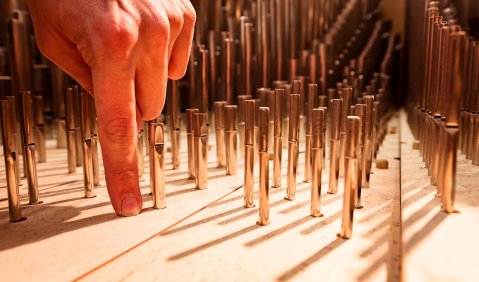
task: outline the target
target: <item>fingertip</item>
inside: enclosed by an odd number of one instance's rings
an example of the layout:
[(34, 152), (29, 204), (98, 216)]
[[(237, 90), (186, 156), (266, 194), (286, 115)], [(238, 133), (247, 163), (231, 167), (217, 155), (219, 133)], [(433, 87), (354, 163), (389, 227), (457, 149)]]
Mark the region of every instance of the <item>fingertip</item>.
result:
[(140, 212), (142, 208), (140, 202), (136, 197), (130, 194), (127, 194), (122, 197), (122, 201), (121, 210), (119, 216), (125, 217), (134, 216), (140, 213)]
[(174, 56), (172, 56), (169, 63), (168, 68), (168, 78), (172, 80), (178, 80), (184, 77), (186, 73), (187, 69), (187, 64), (181, 64), (176, 61), (187, 62), (188, 62), (188, 59), (183, 59), (179, 60)]

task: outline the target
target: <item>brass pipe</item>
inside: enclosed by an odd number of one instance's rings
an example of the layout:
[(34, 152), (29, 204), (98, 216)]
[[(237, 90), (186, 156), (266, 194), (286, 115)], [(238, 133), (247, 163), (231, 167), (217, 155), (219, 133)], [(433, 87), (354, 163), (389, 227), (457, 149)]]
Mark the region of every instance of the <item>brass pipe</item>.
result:
[(21, 122), (22, 140), (24, 161), (26, 162), (26, 173), (28, 185), (29, 200), (29, 204), (33, 205), (41, 203), (39, 199), (38, 183), (36, 167), (35, 154), (35, 144), (33, 128), (33, 123), (32, 100), (31, 95), (29, 91), (20, 91), (19, 94), (21, 109)]
[(473, 137), (474, 125), (474, 117), (473, 112), (469, 111), (465, 113), (465, 117), (467, 121), (465, 130), (466, 132), (466, 159), (472, 160), (473, 156), (473, 149), (472, 151), (474, 136)]
[(269, 152), (274, 151), (274, 128), (275, 118), (274, 120), (275, 106), (276, 94), (274, 90), (268, 89), (268, 90), (266, 94), (267, 104), (266, 102), (266, 107), (269, 107), (270, 111), (269, 120), (270, 126), (269, 124), (268, 141), (268, 150)]
[(2, 136), (2, 140), (5, 163), (5, 169), (8, 198), (9, 218), (11, 222), (17, 222), (26, 219), (21, 215), (21, 211), (18, 176), (17, 176), (18, 172), (16, 166), (17, 159), (16, 158), (17, 155), (15, 151), (16, 147), (14, 134), (15, 130), (15, 126), (14, 122), (15, 118), (11, 109), (15, 107), (14, 99), (2, 100), (0, 101)]
[(298, 154), (299, 130), (300, 108), (300, 94), (291, 94), (290, 99), (289, 130), (288, 151), (288, 161), (287, 180), (287, 184), (286, 195), (285, 199), (291, 201), (295, 199), (296, 193), (296, 178), (297, 174)]
[(216, 148), (216, 152), (217, 166), (218, 168), (225, 167), (226, 163), (225, 156), (225, 127), (224, 129), (225, 123), (224, 108), (228, 103), (225, 101), (215, 101), (214, 104), (215, 126)]
[[(380, 143), (381, 130), (380, 125), (381, 120), (380, 115), (380, 103), (379, 101), (375, 101), (373, 105), (373, 118), (372, 149), (372, 163), (374, 163), (376, 159), (377, 155), (377, 151)], [(429, 123), (429, 130), (431, 130), (431, 127)], [(428, 145), (430, 144), (431, 140), (429, 139)], [(376, 94), (376, 99), (378, 98)]]
[(93, 185), (93, 170), (92, 157), (91, 144), (92, 132), (91, 127), (90, 102), (90, 97), (88, 93), (82, 89), (81, 94), (81, 133), (83, 148), (83, 170), (84, 182), (85, 198), (92, 198), (96, 196), (94, 192)]
[(318, 57), (316, 54), (312, 53), (311, 55), (310, 53), (308, 60), (309, 58), (308, 66), (309, 64), (309, 79), (311, 83), (316, 84), (318, 83), (318, 78), (317, 80), (318, 75), (317, 73), (318, 61)]
[[(459, 110), (464, 81), (461, 79), (455, 79), (451, 85), (452, 94), (449, 101), (445, 123), (444, 138), (445, 138), (444, 165), (444, 169), (441, 182), (443, 186), (442, 189), (442, 193), (441, 210), (448, 213), (452, 213), (455, 212), (454, 205), (455, 196), (456, 174), (457, 151), (459, 130)], [(461, 73), (461, 64), (464, 58), (464, 54), (461, 52), (464, 48), (465, 40), (465, 32), (461, 31), (454, 32), (450, 35), (451, 43), (452, 65), (452, 73), (457, 74), (462, 78)]]
[(150, 169), (150, 173), (152, 176), (152, 181), (151, 188), (153, 196), (153, 209), (161, 209), (166, 208), (165, 176), (164, 169), (164, 127), (162, 123), (152, 123), (153, 130), (153, 134), (150, 138), (150, 146), (153, 150), (153, 154), (152, 169)]
[[(91, 126), (90, 124), (91, 136), (91, 149), (92, 161), (93, 183), (94, 186), (100, 186), (99, 173), (99, 169), (98, 144), (98, 134), (96, 118), (97, 120), (96, 111), (94, 99), (91, 95), (89, 99), (90, 107), (89, 105), (90, 111), (90, 120)], [(140, 166), (139, 168), (141, 173), (139, 178), (141, 179), (143, 172), (143, 162), (140, 162)], [(142, 157), (139, 161), (143, 161)], [(137, 146), (141, 146), (138, 143)]]
[(352, 88), (348, 87), (344, 88), (342, 88), (341, 93), (341, 98), (343, 99), (343, 103), (341, 123), (340, 138), (340, 148), (339, 171), (339, 176), (342, 177), (344, 176), (345, 154), (345, 148), (346, 140), (345, 142), (346, 132), (346, 126), (347, 116), (349, 115), (349, 111), (352, 103)]
[[(240, 79), (241, 77), (240, 89), (241, 93), (245, 95), (250, 94), (246, 91), (248, 91), (247, 78), (248, 80), (251, 78), (249, 73), (248, 72), (249, 65), (247, 65), (247, 60), (246, 31), (246, 25), (248, 22), (249, 18), (246, 16), (242, 16), (241, 15), (239, 24), (240, 32), (240, 39), (239, 37), (240, 43), (240, 58), (241, 72)], [(251, 55), (251, 53), (248, 54)]]
[(432, 117), (432, 141), (431, 156), (430, 165), (431, 185), (436, 185), (437, 187), (437, 168), (439, 160), (439, 144), (440, 140), (439, 135), (441, 124), (441, 120), (440, 115), (435, 115), (437, 116)]
[(259, 64), (261, 72), (259, 76), (259, 87), (267, 87), (269, 84), (271, 75), (270, 74), (270, 50), (270, 46), (268, 38), (269, 33), (267, 29), (267, 14), (268, 14), (266, 1), (262, 1), (260, 0), (257, 8), (259, 8), (257, 16), (258, 24), (255, 30), (258, 36), (258, 41), (257, 43), (259, 47), (257, 51), (258, 55), (257, 60)]
[(153, 195), (154, 175), (155, 174), (154, 169), (154, 158), (155, 150), (154, 145), (155, 129), (156, 121), (158, 120), (147, 121), (148, 142), (147, 148), (148, 148), (149, 173), (150, 195)]
[(356, 144), (359, 138), (360, 122), (359, 117), (353, 116), (347, 116), (347, 134), (345, 150), (345, 156), (346, 160), (345, 169), (345, 178), (343, 198), (343, 203), (342, 218), (341, 231), (339, 235), (341, 238), (348, 239), (352, 238), (353, 225), (353, 221), (355, 202), (356, 195), (355, 186), (357, 182), (357, 167)]
[(343, 106), (343, 99), (333, 99), (331, 101), (330, 122), (329, 120), (330, 128), (330, 155), (329, 178), (329, 186), (328, 193), (332, 194), (336, 194), (338, 191), (339, 164), (339, 147), (338, 149), (341, 121), (341, 114)]
[(276, 0), (272, 3), (274, 6), (274, 10), (273, 8), (275, 14), (273, 18), (275, 21), (273, 29), (276, 40), (271, 40), (272, 43), (276, 43), (275, 46), (276, 50), (275, 63), (275, 79), (280, 80), (284, 79), (284, 48), (284, 43), (283, 39), (284, 31), (283, 17), (284, 11), (284, 4), (282, 0)]
[(443, 186), (442, 188), (441, 201), (441, 210), (448, 213), (452, 213), (455, 212), (454, 204), (455, 200), (456, 184), (456, 177), (457, 155), (456, 151), (457, 149), (459, 129), (456, 127), (446, 127), (444, 131), (445, 144), (444, 148), (443, 173), (441, 182)]
[[(200, 48), (199, 64), (200, 68), (199, 72), (200, 80), (199, 82), (201, 86), (199, 90), (200, 95), (198, 101), (199, 113), (205, 113), (208, 118), (209, 116), (209, 110), (208, 95), (209, 91), (208, 78), (208, 51), (204, 49)], [(206, 121), (207, 125), (210, 122)]]
[(254, 147), (255, 140), (254, 136), (255, 120), (255, 100), (246, 100), (244, 106), (245, 110), (244, 114), (245, 122), (245, 154), (244, 158), (245, 162), (244, 183), (244, 208), (254, 208)]
[(74, 111), (75, 133), (75, 138), (76, 138), (75, 142), (76, 158), (76, 166), (82, 166), (83, 164), (83, 158), (81, 157), (83, 153), (82, 137), (81, 126), (81, 97), (79, 87), (78, 85), (74, 85), (72, 88), (73, 92), (72, 93), (73, 97)]
[(180, 113), (179, 104), (179, 82), (175, 80), (171, 80), (171, 94), (168, 100), (169, 104), (168, 106), (169, 127), (171, 146), (172, 159), (173, 169), (178, 169), (180, 166), (180, 124), (179, 117)]
[(239, 142), (240, 151), (240, 155), (243, 157), (245, 153), (244, 148), (245, 142), (244, 144), (245, 138), (245, 105), (245, 101), (252, 98), (248, 95), (241, 95), (237, 97), (238, 99), (238, 112), (237, 110), (238, 118), (238, 129), (240, 144)]
[(75, 173), (77, 164), (76, 157), (77, 159), (76, 150), (76, 137), (74, 113), (74, 103), (73, 88), (67, 88), (64, 93), (66, 121), (67, 156), (68, 168), (68, 173)]
[(19, 132), (19, 124), (17, 120), (18, 116), (17, 113), (17, 109), (18, 101), (15, 96), (6, 96), (7, 101), (8, 101), (11, 113), (12, 118), (11, 119), (12, 124), (11, 126), (12, 130), (11, 132), (14, 144), (11, 147), (13, 152), (15, 152), (15, 169), (16, 179), (17, 185), (21, 186), (21, 175), (19, 161), (18, 157), (23, 148), (21, 144), (21, 132)]
[[(326, 141), (328, 134), (328, 108), (328, 103), (327, 96), (320, 95), (319, 97), (318, 95), (318, 104), (320, 108), (324, 109), (325, 113), (325, 119), (323, 123), (323, 134)], [(325, 167), (326, 167), (326, 159), (327, 149), (326, 142), (324, 142), (323, 155), (322, 162), (322, 166)]]
[[(462, 92), (463, 90), (463, 82), (461, 79), (457, 79), (452, 83), (451, 88), (451, 93), (449, 105), (446, 118), (446, 127), (455, 127), (459, 126), (460, 121), (459, 114), (459, 110)], [(461, 65), (463, 61), (463, 54), (460, 52), (464, 49), (465, 39), (466, 35), (464, 31), (459, 31), (450, 35), (452, 47), (451, 53), (453, 54), (452, 71), (453, 74), (461, 74)]]
[(289, 120), (290, 106), (290, 96), (292, 93), (292, 84), (284, 84), (283, 87), (284, 91), (283, 100), (283, 112), (282, 133), (282, 139), (283, 147), (287, 149), (288, 143)]
[(195, 160), (196, 156), (195, 152), (194, 135), (194, 115), (195, 113), (199, 113), (199, 109), (187, 109), (186, 112), (186, 116), (187, 122), (186, 120), (187, 132), (187, 144), (188, 166), (188, 179), (195, 179)]
[(259, 219), (257, 223), (259, 225), (265, 226), (270, 224), (269, 213), (269, 161), (268, 146), (269, 108), (265, 107), (260, 107), (259, 112), (259, 141), (260, 169), (259, 192)]
[(359, 132), (355, 150), (356, 150), (357, 166), (357, 171), (356, 175), (358, 180), (355, 184), (356, 195), (355, 200), (355, 208), (362, 208), (361, 200), (362, 184), (363, 166), (364, 162), (363, 157), (364, 159), (364, 154), (365, 132), (367, 105), (365, 104), (355, 104), (355, 110), (354, 115), (358, 117), (360, 121), (359, 126)]
[(478, 166), (479, 164), (479, 114), (475, 112), (474, 117), (474, 129), (473, 134), (474, 138), (472, 146), (473, 146), (473, 153), (472, 164), (476, 166)]
[(12, 12), (10, 23), (10, 40), (11, 44), (10, 53), (13, 57), (10, 65), (15, 77), (15, 91), (24, 91), (32, 89), (31, 74), (31, 52), (29, 49), (30, 45), (28, 36), (29, 34), (29, 16), (26, 11), (14, 10)]
[(253, 87), (254, 83), (252, 79), (253, 63), (253, 32), (254, 28), (252, 23), (246, 23), (245, 26), (245, 65), (244, 70), (245, 78), (244, 82), (245, 86), (245, 93), (243, 94), (251, 96), (253, 95)]
[(259, 140), (259, 122), (258, 118), (259, 112), (259, 108), (261, 107), (261, 103), (262, 103), (261, 99), (254, 99), (255, 101), (255, 111), (254, 130), (254, 158), (255, 160), (259, 160), (259, 146), (258, 148)]
[(272, 187), (277, 188), (281, 187), (281, 183), (282, 149), (282, 140), (283, 102), (285, 93), (283, 89), (277, 89), (274, 91), (275, 95), (275, 99), (274, 104), (275, 102), (274, 113), (274, 137), (273, 160), (273, 183)]
[[(217, 59), (216, 42), (217, 40), (215, 32), (211, 29), (208, 33), (208, 47), (207, 45), (209, 60), (209, 78), (211, 87), (210, 88), (210, 101), (213, 101), (217, 99), (219, 90), (221, 89), (217, 86), (220, 81), (218, 78), (218, 74), (220, 71), (219, 63), (220, 63)], [(189, 107), (194, 105), (188, 105)], [(210, 102), (210, 106), (212, 106)]]
[(321, 107), (327, 107), (328, 105), (328, 97), (324, 95), (319, 95), (317, 99), (318, 99), (318, 106)]
[(54, 121), (53, 121), (57, 135), (56, 141), (57, 148), (66, 148), (65, 116), (63, 94), (65, 88), (66, 80), (66, 75), (59, 67), (52, 63), (50, 63), (51, 73), (52, 86), (52, 90), (54, 109)]
[(234, 45), (233, 39), (229, 38), (225, 38), (223, 44), (223, 50), (224, 54), (222, 55), (223, 59), (222, 61), (223, 89), (224, 96), (223, 98), (229, 105), (234, 103), (233, 95), (234, 87), (234, 64), (233, 60), (234, 58), (233, 49)]
[(224, 131), (225, 137), (224, 144), (225, 142), (226, 162), (226, 175), (237, 175), (237, 128), (236, 123), (237, 109), (237, 105), (228, 105), (224, 107), (225, 125)]
[(324, 134), (323, 130), (325, 121), (325, 108), (315, 108), (312, 112), (312, 135), (313, 139), (312, 144), (312, 171), (311, 194), (311, 205), (310, 210), (311, 216), (316, 217), (322, 216), (321, 211), (321, 191), (323, 163), (324, 141)]
[(34, 120), (35, 140), (36, 150), (38, 154), (38, 163), (42, 163), (46, 162), (46, 155), (45, 132), (45, 122), (43, 114), (43, 96), (33, 95), (34, 103)]
[(208, 130), (206, 122), (207, 121), (207, 117), (206, 113), (194, 113), (194, 132), (195, 154), (195, 189), (207, 189), (207, 140)]
[[(200, 73), (199, 69), (200, 63), (199, 59), (200, 57), (197, 51), (198, 49), (194, 42), (191, 47), (189, 59), (188, 63), (188, 67), (189, 79), (188, 78), (189, 86), (189, 95), (187, 103), (187, 107), (195, 107), (200, 108), (200, 96), (199, 91), (201, 90), (200, 83)], [(211, 54), (210, 58), (215, 56), (215, 54)]]
[(306, 112), (305, 110), (306, 117), (306, 131), (305, 129), (306, 135), (305, 161), (304, 182), (310, 183), (311, 179), (311, 168), (312, 164), (311, 163), (312, 159), (311, 154), (311, 146), (313, 137), (312, 136), (312, 122), (313, 124), (312, 116), (312, 112), (315, 107), (318, 90), (318, 84), (308, 84), (308, 94), (306, 104)]
[(374, 96), (370, 95), (363, 96), (363, 101), (366, 105), (365, 119), (364, 132), (365, 136), (364, 137), (364, 142), (362, 162), (362, 166), (361, 187), (364, 188), (370, 188), (370, 176), (372, 161), (372, 146), (373, 118), (374, 100)]

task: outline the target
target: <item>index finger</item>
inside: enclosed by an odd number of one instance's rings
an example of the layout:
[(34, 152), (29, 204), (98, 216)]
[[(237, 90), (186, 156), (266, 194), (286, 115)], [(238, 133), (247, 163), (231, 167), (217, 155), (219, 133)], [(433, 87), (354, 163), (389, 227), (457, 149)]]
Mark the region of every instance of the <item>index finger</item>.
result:
[(125, 65), (119, 64), (115, 66), (100, 67), (92, 70), (93, 85), (95, 93), (95, 104), (97, 111), (98, 128), (106, 180), (109, 195), (114, 209), (117, 214), (123, 216), (129, 216), (138, 214), (142, 206), (142, 202), (140, 190), (136, 157), (137, 133), (134, 76), (134, 69)]

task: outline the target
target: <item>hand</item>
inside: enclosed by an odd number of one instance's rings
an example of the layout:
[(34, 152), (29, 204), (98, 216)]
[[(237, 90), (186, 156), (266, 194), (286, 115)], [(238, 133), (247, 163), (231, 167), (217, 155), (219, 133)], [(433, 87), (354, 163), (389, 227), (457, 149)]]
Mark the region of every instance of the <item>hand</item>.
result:
[(137, 141), (137, 131), (141, 124), (141, 120), (151, 120), (159, 116), (164, 106), (167, 78), (178, 80), (185, 74), (190, 53), (196, 16), (193, 6), (188, 0), (44, 0), (27, 0), (33, 23), (38, 47), (43, 54), (76, 80), (84, 88), (94, 96), (97, 113), (99, 134), (102, 151), (107, 187), (114, 210), (118, 215), (129, 216), (138, 214), (142, 207), (135, 150)]

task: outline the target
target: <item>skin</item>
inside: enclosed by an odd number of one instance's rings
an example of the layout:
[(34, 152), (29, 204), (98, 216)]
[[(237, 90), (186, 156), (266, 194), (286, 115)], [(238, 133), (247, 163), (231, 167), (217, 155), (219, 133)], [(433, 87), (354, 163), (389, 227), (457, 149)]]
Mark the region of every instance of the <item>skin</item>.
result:
[(138, 171), (135, 151), (138, 131), (142, 120), (151, 120), (159, 116), (165, 103), (167, 79), (177, 80), (185, 75), (193, 37), (196, 15), (193, 7), (188, 0), (41, 0), (27, 0), (33, 23), (38, 46), (43, 55), (52, 61), (72, 77), (94, 97), (97, 112), (99, 136), (103, 156), (107, 188), (113, 208), (119, 216), (134, 216), (142, 210), (142, 200), (139, 186)]

